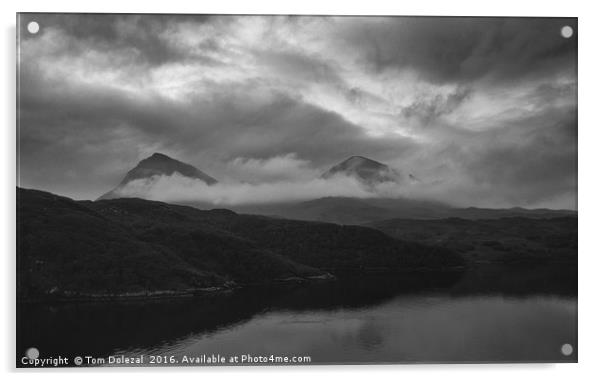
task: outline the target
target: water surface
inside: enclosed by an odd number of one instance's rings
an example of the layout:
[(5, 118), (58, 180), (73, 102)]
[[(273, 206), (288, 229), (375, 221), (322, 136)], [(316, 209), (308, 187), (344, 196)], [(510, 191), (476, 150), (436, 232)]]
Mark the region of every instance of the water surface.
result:
[(554, 362), (577, 361), (576, 349), (569, 357), (562, 354), (560, 348), (567, 343), (577, 348), (577, 304), (573, 280), (556, 277), (557, 282), (545, 284), (532, 269), (523, 276), (515, 272), (505, 276), (497, 270), (489, 275), (485, 270), (474, 274), (415, 274), (342, 277), (339, 281), (310, 284), (255, 287), (199, 298), (111, 303), (41, 304), (20, 306), (21, 323), (18, 332), (18, 352), (35, 345), (43, 355), (84, 356), (106, 357), (112, 355), (172, 355), (179, 360), (183, 356), (310, 356), (313, 363), (513, 362)]

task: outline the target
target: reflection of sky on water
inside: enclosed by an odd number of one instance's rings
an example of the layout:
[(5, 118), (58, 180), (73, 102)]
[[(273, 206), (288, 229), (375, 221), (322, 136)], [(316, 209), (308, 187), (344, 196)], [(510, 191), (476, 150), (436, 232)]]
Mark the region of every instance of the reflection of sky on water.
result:
[[(270, 312), (258, 315), (249, 321), (208, 334), (188, 337), (169, 347), (161, 347), (162, 354), (189, 355), (215, 354), (230, 355), (311, 355), (313, 362), (362, 362), (381, 361), (385, 362), (480, 361), (565, 361), (559, 349), (563, 343), (576, 343), (576, 300), (568, 298), (546, 297), (510, 298), (495, 296), (455, 298), (445, 297), (412, 297), (402, 296), (381, 305), (362, 309), (340, 309), (332, 311)], [(150, 353), (147, 349), (135, 353)]]

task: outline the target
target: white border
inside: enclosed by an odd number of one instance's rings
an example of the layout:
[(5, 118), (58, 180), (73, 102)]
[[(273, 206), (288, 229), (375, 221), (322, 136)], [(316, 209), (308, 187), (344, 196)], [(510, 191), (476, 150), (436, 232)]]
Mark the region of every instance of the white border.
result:
[[(2, 129), (2, 182), (0, 242), (4, 243), (3, 260), (3, 301), (1, 317), (4, 341), (0, 347), (0, 363), (8, 378), (78, 379), (82, 377), (103, 380), (107, 377), (143, 377), (153, 380), (163, 380), (170, 372), (176, 372), (178, 377), (198, 379), (224, 376), (229, 379), (260, 380), (272, 379), (305, 380), (317, 377), (357, 380), (373, 377), (386, 379), (467, 380), (519, 380), (529, 377), (551, 380), (586, 379), (600, 379), (600, 325), (602, 321), (599, 292), (602, 266), (600, 243), (601, 194), (602, 162), (600, 155), (602, 140), (600, 81), (601, 59), (600, 7), (593, 1), (553, 1), (529, 2), (524, 0), (484, 1), (437, 1), (417, 0), (412, 2), (371, 0), (361, 2), (316, 0), (290, 1), (258, 0), (244, 1), (222, 0), (214, 2), (203, 2), (172, 0), (152, 3), (148, 1), (100, 0), (91, 2), (54, 0), (48, 1), (6, 1), (0, 2), (2, 23), (2, 74), (4, 78), (0, 106), (5, 117)], [(15, 15), (17, 11), (47, 12), (196, 13), (302, 14), (429, 15), (508, 16), (560, 16), (578, 17), (579, 59), (579, 275), (579, 364), (541, 365), (464, 365), (342, 366), (213, 368), (74, 370), (23, 371), (14, 369), (15, 233), (15, 181), (16, 177), (15, 124)]]

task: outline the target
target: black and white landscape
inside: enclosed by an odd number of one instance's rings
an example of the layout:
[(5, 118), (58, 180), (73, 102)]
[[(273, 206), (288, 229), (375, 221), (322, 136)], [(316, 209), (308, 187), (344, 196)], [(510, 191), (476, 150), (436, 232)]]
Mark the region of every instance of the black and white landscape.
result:
[[(17, 243), (17, 366), (30, 366), (21, 360), (28, 348), (38, 348), (41, 356), (91, 356), (102, 359), (162, 355), (178, 360), (164, 365), (208, 365), (185, 361), (212, 355), (262, 357), (300, 356), (304, 363), (577, 362), (577, 22), (568, 18), (506, 18), (19, 14), (19, 18)], [(38, 33), (27, 30), (31, 21), (39, 23)]]

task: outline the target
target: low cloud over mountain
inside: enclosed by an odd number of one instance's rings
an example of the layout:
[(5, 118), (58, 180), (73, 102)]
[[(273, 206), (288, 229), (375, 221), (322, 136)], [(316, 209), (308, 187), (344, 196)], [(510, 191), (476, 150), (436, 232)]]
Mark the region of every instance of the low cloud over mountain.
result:
[[(310, 174), (316, 172), (294, 165), (299, 163), (291, 156), (263, 161), (236, 159), (231, 166), (240, 166), (242, 170), (236, 171), (245, 175), (247, 179), (226, 179), (220, 182), (191, 165), (184, 163), (162, 154), (155, 153), (139, 163), (129, 172), (115, 189), (102, 195), (99, 199), (105, 199), (135, 197), (162, 201), (199, 202), (217, 205), (234, 205), (308, 200), (323, 197), (337, 196), (362, 198), (385, 196), (400, 196), (404, 190), (399, 182), (398, 173), (385, 165), (366, 158), (351, 157), (319, 177), (299, 178), (289, 171), (305, 170)], [(260, 181), (248, 180), (248, 176), (254, 173), (259, 175)], [(286, 178), (286, 174), (293, 177)]]
[(348, 176), (356, 179), (363, 184), (369, 187), (377, 187), (382, 184), (390, 182), (399, 184), (402, 183), (402, 177), (400, 173), (384, 164), (361, 156), (353, 156), (334, 166), (321, 176), (326, 179), (338, 176)]
[[(262, 187), (277, 181), (293, 184), (320, 174), (347, 157), (361, 155), (397, 168), (411, 170), (425, 188), (418, 191), (456, 203), (476, 202), (486, 206), (576, 207), (577, 97), (576, 55), (578, 30), (575, 19), (551, 18), (305, 17), (134, 15), (80, 15), (26, 14), (22, 21), (19, 70), (20, 185), (54, 192), (77, 198), (94, 198), (120, 181), (124, 169), (158, 151), (187, 162), (203, 164), (201, 169), (218, 179), (239, 179)], [(29, 19), (39, 22), (40, 32), (31, 36), (25, 29)], [(568, 24), (575, 32), (572, 38), (564, 38), (559, 31)], [(255, 171), (259, 176), (241, 176), (244, 170)]]

